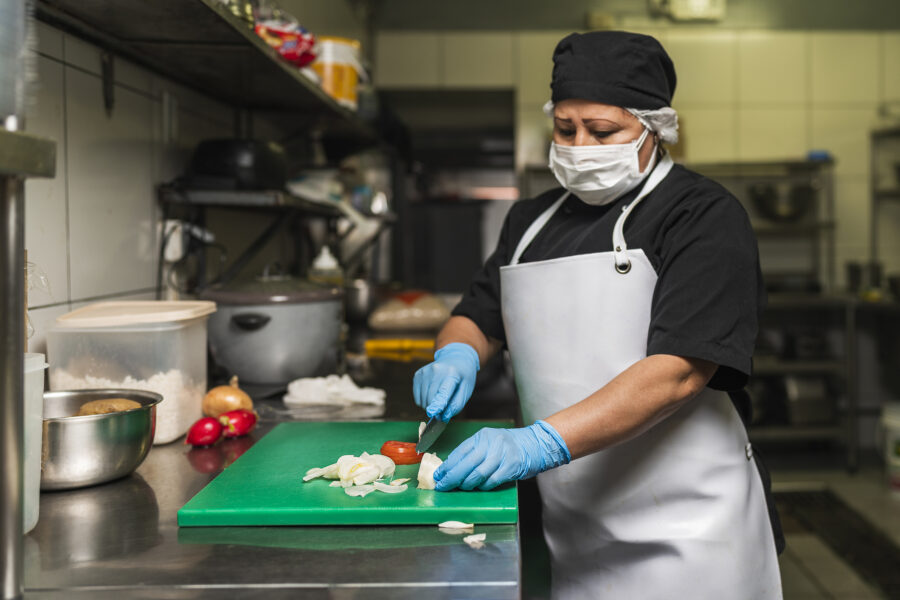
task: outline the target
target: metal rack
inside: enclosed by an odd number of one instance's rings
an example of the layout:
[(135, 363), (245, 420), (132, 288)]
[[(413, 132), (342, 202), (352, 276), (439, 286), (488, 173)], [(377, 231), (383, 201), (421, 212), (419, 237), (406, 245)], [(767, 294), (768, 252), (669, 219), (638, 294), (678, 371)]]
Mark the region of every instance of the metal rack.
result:
[[(874, 265), (878, 263), (879, 257), (879, 222), (881, 205), (885, 202), (895, 202), (900, 200), (900, 127), (873, 130), (870, 135), (870, 184), (872, 202), (870, 219), (870, 264)], [(874, 288), (881, 282), (869, 282)], [(887, 172), (892, 165), (894, 172)]]
[(24, 360), (24, 209), (24, 179), (28, 177), (53, 177), (55, 173), (56, 142), (0, 128), (0, 228), (5, 234), (5, 243), (0, 246), (0, 278), (4, 291), (0, 296), (0, 336), (0, 366), (3, 370), (0, 380), (0, 464), (4, 473), (0, 480), (0, 560), (3, 572), (2, 598), (16, 598), (22, 595), (23, 555), (23, 528)]
[[(761, 267), (769, 288), (780, 291), (834, 292), (835, 274), (835, 217), (833, 183), (833, 163), (831, 159), (692, 164), (690, 168), (718, 182), (735, 195), (747, 211), (760, 244)], [(754, 194), (754, 188), (767, 187), (780, 196), (789, 197), (796, 191), (807, 191), (811, 194), (809, 207), (806, 212), (794, 218), (774, 219), (766, 215)], [(806, 264), (801, 266), (785, 264), (785, 248), (790, 248), (790, 255), (806, 255)], [(795, 287), (804, 280), (808, 289), (800, 290)], [(793, 289), (781, 289), (782, 285)]]

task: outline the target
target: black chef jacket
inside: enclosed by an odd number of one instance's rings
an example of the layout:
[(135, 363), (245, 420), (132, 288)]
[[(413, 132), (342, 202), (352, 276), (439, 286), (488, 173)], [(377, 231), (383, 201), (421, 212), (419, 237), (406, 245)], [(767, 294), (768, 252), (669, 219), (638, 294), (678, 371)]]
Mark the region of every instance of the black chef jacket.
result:
[[(765, 292), (760, 271), (757, 243), (747, 215), (739, 201), (719, 184), (676, 164), (663, 181), (639, 203), (626, 220), (624, 234), (628, 249), (642, 249), (657, 273), (647, 340), (647, 355), (666, 354), (703, 359), (720, 365), (708, 385), (716, 390), (740, 390), (748, 380), (760, 313), (765, 305)], [(585, 254), (612, 251), (613, 228), (624, 207), (638, 194), (636, 190), (605, 206), (590, 206), (571, 194), (520, 257), (521, 263)], [(452, 313), (472, 319), (486, 335), (505, 342), (500, 302), (500, 267), (508, 265), (524, 232), (533, 221), (565, 192), (559, 187), (533, 199), (518, 201), (512, 206), (504, 222), (497, 248), (474, 278), (470, 288)]]
[[(751, 361), (760, 317), (766, 298), (759, 263), (757, 242), (748, 217), (740, 202), (719, 184), (676, 164), (662, 182), (638, 204), (626, 220), (624, 234), (628, 249), (642, 249), (659, 277), (653, 294), (647, 342), (647, 355), (666, 354), (703, 359), (720, 365), (707, 386), (728, 392), (746, 426), (752, 416), (749, 398), (743, 389), (751, 372)], [(520, 256), (520, 264), (582, 254), (612, 251), (613, 226), (624, 208), (640, 192), (640, 187), (606, 206), (591, 206), (571, 194)], [(509, 264), (518, 244), (530, 224), (565, 192), (559, 187), (532, 199), (518, 201), (512, 206), (504, 222), (497, 248), (474, 278), (469, 289), (452, 314), (472, 319), (486, 335), (506, 342), (500, 303), (500, 267)], [(785, 542), (771, 493), (769, 473), (757, 452), (754, 456), (763, 483), (777, 551), (783, 551)]]

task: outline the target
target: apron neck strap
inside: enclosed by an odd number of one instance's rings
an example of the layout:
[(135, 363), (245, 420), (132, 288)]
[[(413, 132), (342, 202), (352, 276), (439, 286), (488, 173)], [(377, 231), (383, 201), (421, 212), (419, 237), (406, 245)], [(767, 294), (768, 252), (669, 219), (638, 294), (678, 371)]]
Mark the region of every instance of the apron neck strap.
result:
[(536, 236), (571, 193), (567, 191), (559, 198), (534, 221), (531, 224), (526, 230), (519, 242), (512, 258), (509, 264), (514, 265), (518, 264), (521, 256)]
[(631, 203), (624, 207), (622, 213), (617, 220), (614, 228), (612, 241), (616, 262), (616, 270), (620, 273), (627, 273), (630, 268), (630, 262), (626, 255), (627, 246), (624, 235), (624, 225), (627, 218), (642, 199), (649, 195), (668, 174), (674, 165), (673, 158), (666, 152), (656, 167), (651, 173), (639, 194)]

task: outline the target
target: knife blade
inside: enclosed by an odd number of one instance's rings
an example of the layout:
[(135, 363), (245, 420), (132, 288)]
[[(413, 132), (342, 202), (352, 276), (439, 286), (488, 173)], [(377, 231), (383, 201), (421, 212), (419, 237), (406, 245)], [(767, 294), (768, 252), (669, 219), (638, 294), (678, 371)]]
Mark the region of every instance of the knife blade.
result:
[(447, 426), (447, 422), (440, 421), (437, 417), (432, 417), (428, 422), (416, 446), (416, 452), (422, 453), (428, 450), (438, 438)]

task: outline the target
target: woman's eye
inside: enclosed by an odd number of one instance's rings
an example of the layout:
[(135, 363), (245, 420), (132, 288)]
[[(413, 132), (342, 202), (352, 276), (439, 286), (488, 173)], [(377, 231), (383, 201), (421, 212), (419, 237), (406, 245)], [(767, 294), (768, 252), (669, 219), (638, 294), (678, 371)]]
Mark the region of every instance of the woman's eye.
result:
[(593, 137), (600, 139), (606, 138), (616, 132), (612, 131), (592, 131), (591, 133)]
[(575, 130), (571, 130), (559, 129), (558, 127), (557, 132), (558, 134), (563, 137), (570, 137), (575, 135)]

